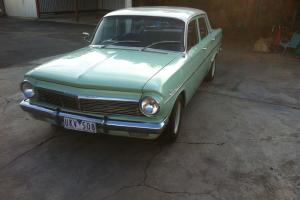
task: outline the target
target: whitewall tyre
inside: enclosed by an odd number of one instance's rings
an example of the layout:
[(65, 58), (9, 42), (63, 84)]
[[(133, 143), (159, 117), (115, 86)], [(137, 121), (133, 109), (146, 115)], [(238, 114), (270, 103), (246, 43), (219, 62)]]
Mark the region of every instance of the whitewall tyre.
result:
[(176, 102), (173, 109), (171, 114), (169, 118), (169, 121), (165, 130), (163, 134), (162, 133), (162, 138), (165, 142), (170, 143), (171, 143), (175, 142), (178, 137), (180, 131), (181, 121), (183, 109), (183, 102), (181, 97), (179, 97)]
[(216, 69), (216, 59), (214, 59), (211, 64), (210, 70), (206, 77), (206, 81), (213, 81), (215, 77)]

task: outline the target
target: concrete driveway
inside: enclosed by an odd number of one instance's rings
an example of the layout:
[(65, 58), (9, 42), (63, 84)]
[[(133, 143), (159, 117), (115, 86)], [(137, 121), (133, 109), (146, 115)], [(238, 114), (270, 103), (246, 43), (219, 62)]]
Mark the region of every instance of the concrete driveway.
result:
[[(300, 200), (300, 64), (299, 60), (274, 54), (257, 54), (230, 43), (225, 43), (223, 52), (218, 59), (217, 79), (212, 83), (201, 86), (185, 111), (181, 134), (177, 143), (170, 145), (164, 145), (157, 141), (148, 141), (119, 138), (99, 135), (94, 136), (53, 128), (46, 123), (34, 120), (20, 109), (18, 104), (22, 98), (18, 85), (26, 71), (44, 62), (50, 58), (31, 61), (22, 60), (23, 55), (30, 57), (30, 53), (20, 50), (18, 55), (22, 61), (13, 66), (6, 64), (16, 62), (12, 56), (4, 57), (6, 47), (0, 47), (1, 61), (5, 66), (0, 71), (0, 195), (1, 199), (46, 199), (51, 200), (80, 199), (191, 199), (211, 200), (215, 199), (242, 200)], [(63, 38), (64, 43), (62, 51), (74, 49), (84, 44), (76, 42), (77, 38)], [(49, 40), (50, 43), (39, 44), (48, 49), (52, 48), (51, 41), (56, 42), (57, 38), (49, 37), (50, 33), (40, 36), (39, 41)], [(33, 24), (33, 34), (40, 34), (39, 23)], [(49, 56), (57, 52), (60, 46), (45, 54)], [(0, 37), (6, 34), (12, 37), (10, 33), (0, 29)], [(64, 34), (64, 29), (55, 28), (54, 32)], [(37, 43), (26, 43), (25, 49)], [(72, 24), (73, 30), (82, 29)]]
[(92, 33), (94, 29), (94, 26), (84, 25), (76, 25), (64, 23), (42, 22), (37, 21), (11, 18), (0, 18), (0, 68), (22, 63), (25, 61), (29, 61), (49, 56), (51, 56), (67, 52), (81, 47), (85, 44), (82, 39), (82, 32), (86, 31)]

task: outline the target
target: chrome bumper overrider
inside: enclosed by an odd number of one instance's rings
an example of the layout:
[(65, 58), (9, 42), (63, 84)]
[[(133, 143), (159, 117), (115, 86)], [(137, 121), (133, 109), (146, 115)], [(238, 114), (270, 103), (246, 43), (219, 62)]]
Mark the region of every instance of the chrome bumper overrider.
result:
[(54, 110), (36, 105), (30, 104), (28, 100), (23, 100), (20, 104), (21, 108), (25, 111), (30, 113), (36, 118), (41, 120), (48, 119), (54, 120), (57, 125), (62, 125), (65, 117), (70, 118), (92, 122), (97, 123), (97, 129), (101, 130), (105, 133), (109, 131), (120, 131), (137, 132), (153, 134), (161, 134), (166, 126), (166, 120), (160, 123), (151, 123), (135, 122), (123, 121), (113, 120), (106, 118), (98, 118), (93, 116), (74, 114), (63, 112), (59, 110)]

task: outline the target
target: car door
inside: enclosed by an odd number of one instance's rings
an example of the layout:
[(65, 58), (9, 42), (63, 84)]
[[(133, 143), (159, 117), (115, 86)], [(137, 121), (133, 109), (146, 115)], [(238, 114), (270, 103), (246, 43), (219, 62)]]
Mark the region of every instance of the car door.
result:
[(203, 63), (203, 73), (206, 74), (207, 74), (210, 69), (212, 61), (212, 56), (213, 56), (212, 52), (214, 47), (214, 41), (211, 37), (211, 32), (210, 27), (207, 20), (206, 15), (202, 15), (197, 19), (198, 23), (199, 30), (202, 46), (203, 54), (204, 58)]
[(185, 65), (183, 69), (184, 77), (185, 75), (187, 81), (185, 89), (187, 98), (190, 99), (198, 88), (205, 75), (203, 72), (206, 70), (203, 64), (204, 60), (207, 55), (207, 51), (203, 49), (206, 45), (202, 43), (200, 39), (200, 35), (199, 31), (197, 18), (195, 18), (189, 22), (187, 29), (187, 44), (186, 61)]

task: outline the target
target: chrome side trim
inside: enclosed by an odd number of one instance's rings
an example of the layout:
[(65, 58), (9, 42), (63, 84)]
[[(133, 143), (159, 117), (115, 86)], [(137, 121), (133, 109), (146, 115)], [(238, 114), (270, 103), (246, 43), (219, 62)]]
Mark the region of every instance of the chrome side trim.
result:
[[(198, 68), (194, 71), (193, 72), (190, 76), (185, 79), (175, 90), (177, 91), (175, 92), (173, 91), (172, 95), (171, 95), (165, 100), (165, 104), (169, 102), (177, 93), (178, 95), (179, 90), (180, 92), (182, 88), (186, 83), (187, 82), (191, 79), (194, 74), (199, 70), (201, 66), (209, 57), (208, 55), (201, 63)], [(209, 54), (210, 56), (217, 47), (218, 49), (218, 47), (220, 43), (218, 43), (211, 51)]]
[(30, 104), (28, 100), (23, 100), (20, 104), (21, 108), (25, 111), (33, 115), (36, 119), (43, 120), (43, 118), (48, 118), (52, 119), (56, 121), (57, 125), (62, 125), (64, 117), (72, 118), (80, 120), (88, 121), (96, 123), (99, 128), (103, 129), (104, 134), (105, 133), (110, 130), (118, 130), (132, 132), (136, 132), (156, 134), (161, 134), (164, 130), (167, 124), (167, 119), (159, 123), (153, 123), (137, 122), (125, 121), (113, 120), (106, 118), (99, 118), (82, 114), (82, 115), (78, 114), (74, 114), (58, 111), (60, 110), (54, 110), (40, 106)]

